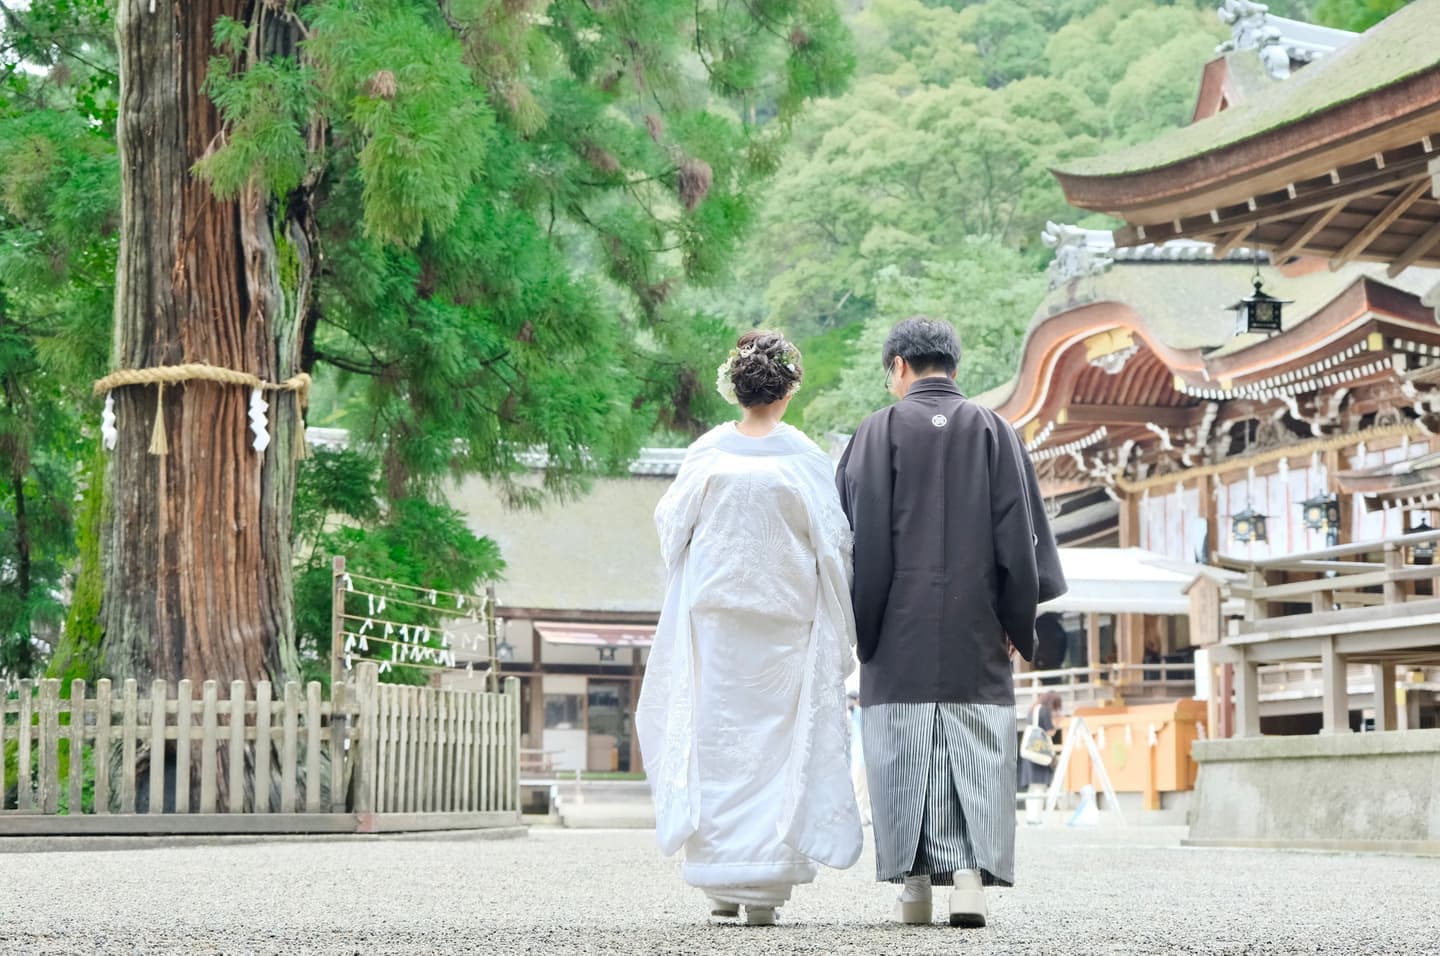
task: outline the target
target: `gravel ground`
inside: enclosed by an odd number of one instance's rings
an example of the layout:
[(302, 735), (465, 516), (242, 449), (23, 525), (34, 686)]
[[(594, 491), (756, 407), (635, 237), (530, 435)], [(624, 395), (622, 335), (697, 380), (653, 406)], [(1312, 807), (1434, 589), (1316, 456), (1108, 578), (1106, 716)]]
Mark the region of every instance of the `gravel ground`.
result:
[(991, 927), (954, 931), (944, 924), (902, 929), (885, 924), (891, 888), (875, 885), (869, 854), (850, 872), (824, 871), (815, 885), (799, 889), (774, 929), (711, 924), (701, 895), (680, 883), (675, 862), (659, 859), (648, 831), (533, 830), (527, 838), (497, 841), (454, 838), (222, 843), (36, 852), (13, 843), (0, 852), (0, 953), (311, 953), (658, 954), (1044, 954), (1295, 953), (1440, 954), (1440, 858), (1181, 848), (1179, 830), (1021, 828), (1018, 889), (990, 892)]

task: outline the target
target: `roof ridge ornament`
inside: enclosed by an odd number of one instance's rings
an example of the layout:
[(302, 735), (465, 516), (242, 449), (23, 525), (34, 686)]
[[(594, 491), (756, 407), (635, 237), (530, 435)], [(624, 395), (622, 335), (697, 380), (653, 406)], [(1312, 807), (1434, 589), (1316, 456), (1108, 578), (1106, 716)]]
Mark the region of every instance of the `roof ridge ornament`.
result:
[(1071, 280), (1103, 274), (1115, 260), (1108, 253), (1114, 250), (1113, 236), (1102, 230), (1090, 230), (1078, 226), (1048, 221), (1041, 235), (1043, 244), (1055, 251), (1055, 257), (1047, 268), (1049, 288), (1053, 290)]
[(1241, 50), (1256, 50), (1269, 76), (1278, 80), (1287, 79), (1291, 74), (1291, 54), (1283, 43), (1281, 30), (1268, 22), (1269, 5), (1251, 0), (1225, 0), (1216, 11), (1220, 19), (1232, 28), (1232, 38), (1216, 48), (1216, 52), (1221, 54)]

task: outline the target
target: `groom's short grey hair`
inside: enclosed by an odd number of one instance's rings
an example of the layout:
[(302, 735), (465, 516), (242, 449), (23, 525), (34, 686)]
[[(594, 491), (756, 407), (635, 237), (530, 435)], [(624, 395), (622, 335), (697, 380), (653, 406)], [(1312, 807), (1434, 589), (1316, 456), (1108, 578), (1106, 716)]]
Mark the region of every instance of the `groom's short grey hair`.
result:
[(915, 316), (899, 322), (890, 332), (885, 342), (883, 352), (883, 364), (888, 369), (897, 357), (903, 358), (917, 374), (941, 372), (947, 375), (954, 375), (959, 365), (962, 347), (954, 330), (948, 323), (933, 320), (923, 316)]

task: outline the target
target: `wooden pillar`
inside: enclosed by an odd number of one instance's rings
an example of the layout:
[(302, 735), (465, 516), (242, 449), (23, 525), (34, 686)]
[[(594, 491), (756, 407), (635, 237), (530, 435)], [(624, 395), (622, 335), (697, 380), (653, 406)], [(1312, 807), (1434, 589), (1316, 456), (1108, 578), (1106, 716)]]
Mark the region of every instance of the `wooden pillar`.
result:
[(1389, 731), (1398, 729), (1398, 722), (1396, 688), (1396, 668), (1394, 664), (1372, 665), (1374, 684), (1375, 731)]
[(529, 735), (531, 747), (535, 749), (544, 749), (544, 679), (542, 674), (534, 673), (526, 678), (530, 689), (529, 702)]
[(1202, 563), (1210, 563), (1211, 556), (1219, 550), (1218, 546), (1220, 530), (1217, 525), (1217, 509), (1214, 495), (1211, 489), (1211, 479), (1204, 477), (1195, 479), (1198, 493), (1198, 516), (1204, 520), (1206, 528), (1206, 554), (1186, 556), (1191, 559), (1197, 559)]
[(629, 769), (631, 773), (639, 773), (643, 768), (643, 757), (640, 751), (634, 715), (636, 711), (643, 680), (643, 670), (641, 662), (643, 649), (635, 646), (631, 651), (631, 675), (629, 683), (630, 690), (627, 705), (628, 712), (624, 719), (628, 719), (630, 724), (629, 741)]
[(1326, 641), (1322, 649), (1322, 734), (1340, 734), (1349, 732), (1348, 668), (1345, 656), (1337, 653), (1333, 638)]
[(1256, 737), (1261, 735), (1259, 705), (1259, 677), (1257, 664), (1250, 660), (1244, 659), (1234, 665), (1235, 691), (1235, 735), (1241, 737)]
[[(1136, 664), (1140, 662), (1143, 637), (1140, 632), (1142, 625), (1138, 615), (1122, 614), (1116, 616), (1115, 637), (1116, 659), (1119, 664)], [(1128, 494), (1120, 501), (1118, 534), (1120, 547), (1139, 547), (1141, 543), (1140, 495)]]
[(1145, 745), (1146, 759), (1146, 779), (1142, 797), (1142, 808), (1147, 811), (1159, 811), (1162, 807), (1157, 780), (1157, 747), (1147, 741)]
[(1340, 525), (1338, 537), (1338, 545), (1352, 544), (1354, 539), (1352, 495), (1341, 490), (1336, 474), (1343, 469), (1340, 449), (1333, 449), (1324, 454), (1323, 459), (1326, 471), (1327, 490), (1336, 495), (1338, 508), (1340, 513)]
[(1397, 721), (1398, 729), (1405, 730), (1420, 729), (1420, 696), (1407, 687), (1400, 689), (1397, 695)]
[(1100, 613), (1091, 611), (1086, 614), (1087, 627), (1086, 631), (1087, 667), (1093, 669), (1099, 667), (1101, 651), (1100, 628)]
[(544, 749), (544, 667), (542, 649), (543, 642), (538, 629), (530, 622), (532, 645), (532, 675), (530, 679), (531, 690), (530, 701), (530, 734), (532, 747), (536, 749)]
[[(1386, 571), (1393, 574), (1404, 570), (1405, 565), (1404, 552), (1392, 543), (1386, 543), (1383, 558)], [(1404, 582), (1389, 579), (1383, 586), (1385, 604), (1394, 604), (1403, 603), (1406, 599), (1406, 590)]]
[(1235, 666), (1229, 663), (1219, 665), (1218, 696), (1215, 730), (1216, 737), (1226, 739), (1235, 735), (1235, 710), (1234, 706)]
[(1124, 494), (1119, 503), (1118, 526), (1119, 543), (1120, 547), (1140, 547), (1140, 527), (1139, 496), (1131, 494)]
[[(1117, 663), (1124, 665), (1138, 665), (1142, 663), (1145, 628), (1145, 616), (1137, 614), (1117, 614), (1116, 641), (1116, 651)], [(1119, 682), (1122, 686), (1139, 686), (1143, 672), (1121, 670)]]

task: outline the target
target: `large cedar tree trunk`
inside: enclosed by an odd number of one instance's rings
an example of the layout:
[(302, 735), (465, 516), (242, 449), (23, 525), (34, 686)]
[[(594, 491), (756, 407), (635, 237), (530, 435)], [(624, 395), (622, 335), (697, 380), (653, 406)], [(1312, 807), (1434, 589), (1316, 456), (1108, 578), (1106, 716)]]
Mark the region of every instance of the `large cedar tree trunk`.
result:
[[(119, 435), (108, 472), (103, 614), (106, 668), (114, 677), (252, 680), (296, 676), (291, 578), (291, 508), (296, 473), (293, 393), (269, 393), (272, 443), (263, 455), (251, 449), (247, 388), (194, 381), (163, 392), (169, 454), (161, 457), (148, 452), (157, 401), (154, 385), (115, 390)], [(119, 369), (197, 362), (248, 372), (273, 383), (299, 370), (302, 319), (309, 299), (311, 233), (305, 202), (289, 202), (284, 220), (268, 195), (248, 194), (235, 201), (220, 201), (191, 168), (217, 142), (221, 119), (202, 90), (213, 49), (212, 30), (221, 15), (247, 23), (268, 15), (265, 0), (120, 0), (118, 18), (121, 94), (118, 135), (122, 170), (122, 235), (118, 268), (114, 362)], [(276, 238), (287, 246), (287, 286), (282, 287)], [(277, 24), (262, 25), (261, 37), (284, 37)]]

